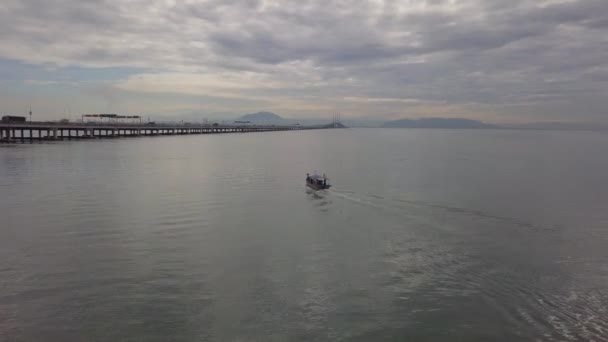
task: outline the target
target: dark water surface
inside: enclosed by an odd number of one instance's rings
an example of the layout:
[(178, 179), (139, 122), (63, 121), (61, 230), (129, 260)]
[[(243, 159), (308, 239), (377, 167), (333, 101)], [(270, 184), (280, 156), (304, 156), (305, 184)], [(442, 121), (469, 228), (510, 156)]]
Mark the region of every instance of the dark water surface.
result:
[[(363, 129), (144, 138), (0, 146), (0, 341), (453, 341), (608, 341), (608, 133), (584, 132)], [(313, 193), (304, 188), (305, 172), (315, 169), (328, 173), (334, 184), (332, 191)]]

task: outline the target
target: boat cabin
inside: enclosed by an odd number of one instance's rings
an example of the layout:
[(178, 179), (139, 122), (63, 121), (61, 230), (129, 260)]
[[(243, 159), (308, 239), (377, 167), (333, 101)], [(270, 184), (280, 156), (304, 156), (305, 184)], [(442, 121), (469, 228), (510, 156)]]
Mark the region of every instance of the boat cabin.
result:
[(311, 175), (307, 173), (306, 178), (306, 185), (316, 190), (329, 189), (331, 186), (328, 181), (328, 178), (324, 175), (319, 175), (315, 174)]

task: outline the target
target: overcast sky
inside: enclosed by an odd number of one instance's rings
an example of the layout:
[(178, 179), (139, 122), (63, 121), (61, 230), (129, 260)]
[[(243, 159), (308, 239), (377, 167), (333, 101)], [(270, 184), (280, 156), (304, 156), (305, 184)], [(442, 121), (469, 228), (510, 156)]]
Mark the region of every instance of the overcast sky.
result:
[(0, 113), (22, 114), (31, 103), (37, 118), (77, 117), (83, 112), (103, 112), (152, 115), (162, 113), (173, 115), (189, 112), (229, 116), (267, 109), (287, 117), (330, 117), (332, 112), (341, 112), (343, 117), (386, 119), (433, 116), (474, 118), (492, 122), (551, 121), (608, 122), (608, 0), (473, 0), (329, 1), (213, 0), (207, 1), (179, 0), (1, 0), (0, 5)]

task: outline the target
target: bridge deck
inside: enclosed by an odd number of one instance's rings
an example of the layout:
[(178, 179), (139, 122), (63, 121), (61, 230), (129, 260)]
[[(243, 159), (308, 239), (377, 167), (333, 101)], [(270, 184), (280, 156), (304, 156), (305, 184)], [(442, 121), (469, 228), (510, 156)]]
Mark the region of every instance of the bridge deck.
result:
[(81, 139), (104, 138), (127, 136), (139, 136), (197, 134), (237, 133), (254, 132), (285, 131), (333, 128), (333, 126), (268, 125), (216, 125), (194, 124), (171, 124), (167, 123), (149, 124), (101, 123), (70, 123), (48, 122), (6, 123), (0, 122), (0, 142), (11, 142), (41, 140)]

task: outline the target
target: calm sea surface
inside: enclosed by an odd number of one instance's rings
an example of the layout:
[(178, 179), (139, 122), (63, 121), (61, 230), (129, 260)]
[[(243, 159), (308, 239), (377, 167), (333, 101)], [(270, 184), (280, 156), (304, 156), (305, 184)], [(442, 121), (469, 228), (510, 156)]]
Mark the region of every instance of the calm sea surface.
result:
[[(0, 146), (0, 341), (554, 341), (607, 341), (608, 333), (608, 133), (469, 130), (348, 129), (340, 130), (161, 137)], [(314, 193), (304, 188), (305, 173), (316, 169), (327, 173), (335, 187), (330, 191)]]

